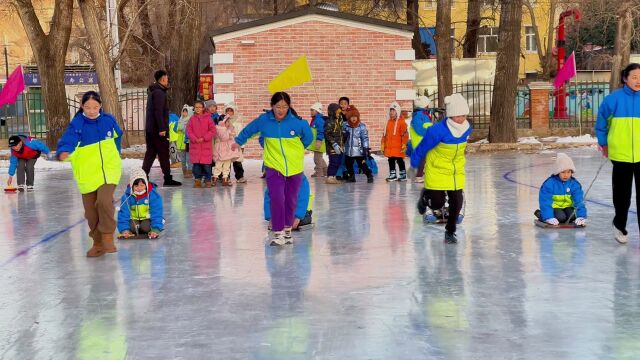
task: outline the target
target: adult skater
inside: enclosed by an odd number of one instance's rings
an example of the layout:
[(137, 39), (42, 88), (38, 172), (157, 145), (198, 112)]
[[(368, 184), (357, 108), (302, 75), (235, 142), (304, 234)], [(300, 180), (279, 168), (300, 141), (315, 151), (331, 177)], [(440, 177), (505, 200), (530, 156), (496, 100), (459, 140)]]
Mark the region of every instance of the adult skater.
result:
[(290, 96), (285, 92), (277, 92), (272, 96), (270, 104), (272, 109), (261, 115), (246, 126), (235, 139), (232, 149), (237, 150), (253, 136), (259, 133), (264, 140), (263, 158), (266, 171), (266, 181), (271, 201), (270, 208), (272, 216), (272, 224), (273, 238), (270, 245), (283, 245), (292, 242), (291, 232), (294, 220), (298, 194), (301, 185), (304, 166), (304, 158), (305, 148), (309, 146), (313, 140), (313, 135), (309, 125), (306, 121), (302, 121), (292, 113)]
[[(600, 148), (604, 157), (608, 157), (613, 165), (612, 178), (613, 203), (615, 210), (615, 215), (613, 219), (613, 234), (616, 241), (621, 244), (626, 244), (628, 240), (626, 227), (632, 192), (633, 179), (635, 175), (636, 195), (636, 205), (640, 207), (640, 187), (639, 183), (640, 171), (640, 124), (637, 120), (640, 116), (640, 67), (639, 63), (630, 63), (621, 73), (621, 81), (624, 85), (623, 88), (617, 90), (606, 96), (600, 108), (595, 126), (595, 130)], [(638, 220), (640, 226), (640, 216)]]
[(414, 169), (419, 166), (422, 160), (426, 155), (424, 185), (417, 206), (420, 214), (423, 215), (428, 211), (438, 210), (443, 208), (448, 199), (449, 206), (448, 211), (449, 213), (445, 229), (445, 243), (457, 243), (456, 223), (463, 204), (463, 191), (465, 184), (465, 152), (467, 139), (472, 130), (465, 116), (470, 112), (467, 102), (462, 95), (455, 93), (450, 96), (445, 97), (446, 113), (447, 118), (427, 129), (425, 136), (411, 155), (411, 165)]

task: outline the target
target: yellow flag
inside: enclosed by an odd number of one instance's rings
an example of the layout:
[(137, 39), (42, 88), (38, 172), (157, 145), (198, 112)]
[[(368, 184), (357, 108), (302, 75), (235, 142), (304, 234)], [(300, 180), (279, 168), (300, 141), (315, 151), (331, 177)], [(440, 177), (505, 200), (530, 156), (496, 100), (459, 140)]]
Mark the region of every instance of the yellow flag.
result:
[(312, 79), (311, 73), (307, 61), (306, 56), (302, 56), (290, 65), (275, 78), (270, 82), (268, 88), (270, 93), (273, 94), (277, 92), (286, 90), (290, 88), (304, 84)]

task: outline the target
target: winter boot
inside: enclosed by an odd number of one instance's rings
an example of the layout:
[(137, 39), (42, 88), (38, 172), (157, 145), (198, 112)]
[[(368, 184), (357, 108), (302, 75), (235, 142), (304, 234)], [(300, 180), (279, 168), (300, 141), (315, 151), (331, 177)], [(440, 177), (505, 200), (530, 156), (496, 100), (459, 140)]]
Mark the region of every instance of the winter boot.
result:
[(183, 178), (187, 179), (189, 178), (193, 178), (193, 175), (191, 170), (187, 170), (183, 171)]
[(356, 181), (355, 174), (350, 174), (346, 180), (346, 182), (353, 183), (357, 182)]
[(117, 252), (117, 248), (114, 244), (114, 238), (113, 233), (103, 233), (102, 236), (102, 242), (105, 253), (113, 253)]
[(445, 243), (450, 244), (456, 244), (457, 242), (457, 238), (455, 234), (456, 233), (451, 233), (447, 231), (445, 231), (445, 237), (444, 239)]
[(164, 176), (164, 185), (162, 186), (168, 187), (172, 187), (181, 186), (182, 184), (183, 183), (173, 180), (173, 179), (171, 175), (166, 175), (168, 176)]
[(195, 179), (194, 184), (194, 188), (202, 188), (202, 181), (199, 179)]
[(330, 176), (326, 178), (325, 183), (326, 184), (340, 184), (340, 183), (336, 178), (335, 176)]
[(292, 229), (291, 227), (285, 227), (284, 230), (284, 234), (285, 244), (292, 244), (293, 242), (291, 233)]
[(395, 169), (393, 170), (391, 170), (389, 175), (386, 179), (387, 182), (390, 182), (398, 180)]
[(367, 183), (373, 183), (374, 181), (373, 175), (370, 173), (371, 174), (367, 174)]
[(427, 209), (427, 204), (425, 199), (426, 197), (426, 189), (423, 188), (420, 195), (417, 205), (418, 211), (420, 215), (424, 215)]
[(311, 175), (310, 176), (310, 177), (315, 178), (315, 177), (319, 177), (321, 176), (318, 171), (316, 171)]
[(407, 177), (406, 170), (400, 170), (399, 173), (398, 181), (407, 181)]
[(175, 162), (171, 164), (170, 163), (170, 168), (178, 168), (182, 167), (182, 166), (181, 162)]
[(218, 179), (217, 177), (213, 177), (212, 180), (212, 187), (218, 186), (217, 185)]
[(232, 186), (232, 185), (231, 181), (229, 177), (225, 178), (223, 178), (222, 182), (222, 186), (228, 186), (228, 187)]
[(213, 184), (212, 186), (212, 181), (210, 180), (205, 180), (204, 185), (205, 183), (204, 187), (207, 188), (212, 188)]
[(435, 223), (438, 221), (438, 217), (437, 216), (430, 208), (426, 208), (426, 210), (423, 217), (424, 221), (428, 223)]
[(86, 254), (87, 257), (98, 257), (104, 255), (105, 251), (103, 246), (101, 237), (98, 235), (99, 238), (96, 240), (95, 238), (93, 241), (93, 245), (88, 251)]
[(621, 231), (613, 224), (612, 226), (615, 240), (619, 243), (622, 244), (626, 244), (628, 241), (627, 233), (626, 235), (625, 232)]
[(273, 233), (273, 237), (270, 243), (271, 246), (281, 246), (286, 244), (286, 241), (284, 237), (284, 233), (281, 231), (277, 232), (275, 232)]

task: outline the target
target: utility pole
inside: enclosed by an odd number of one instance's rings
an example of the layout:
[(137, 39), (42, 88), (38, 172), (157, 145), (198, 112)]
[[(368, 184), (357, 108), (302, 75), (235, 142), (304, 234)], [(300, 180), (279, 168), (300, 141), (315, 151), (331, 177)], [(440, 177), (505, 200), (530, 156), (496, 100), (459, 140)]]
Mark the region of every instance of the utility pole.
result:
[[(117, 6), (117, 0), (107, 0), (107, 12), (106, 16), (110, 40), (110, 44), (111, 52), (110, 50), (111, 60), (115, 59), (118, 55), (120, 50), (119, 38)], [(116, 86), (118, 93), (122, 88), (120, 65), (119, 60), (114, 66), (114, 74)]]
[(8, 48), (7, 50), (8, 44), (6, 35), (4, 35), (4, 49), (5, 67), (5, 81), (9, 80), (8, 79), (9, 73), (8, 54)]

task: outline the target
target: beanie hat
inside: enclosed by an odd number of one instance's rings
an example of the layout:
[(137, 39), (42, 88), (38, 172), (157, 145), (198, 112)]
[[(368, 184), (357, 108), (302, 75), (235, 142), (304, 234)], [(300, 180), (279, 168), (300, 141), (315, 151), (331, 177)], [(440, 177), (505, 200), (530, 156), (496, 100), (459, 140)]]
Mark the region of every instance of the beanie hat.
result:
[(458, 93), (453, 94), (445, 97), (444, 101), (446, 106), (446, 116), (449, 117), (465, 115), (468, 115), (470, 111), (468, 104), (466, 100), (462, 95)]
[(21, 140), (20, 136), (14, 135), (10, 137), (9, 136), (8, 143), (9, 147), (12, 147), (18, 145)]
[(423, 109), (427, 108), (430, 104), (431, 103), (430, 99), (426, 96), (418, 96), (414, 102), (415, 107), (418, 108), (423, 108)]
[(574, 164), (572, 160), (567, 154), (563, 153), (558, 153), (556, 158), (555, 169), (553, 175), (557, 175), (561, 172), (566, 170), (570, 170), (575, 173), (575, 168)]
[(129, 182), (131, 189), (133, 189), (133, 186), (136, 180), (141, 179), (142, 179), (147, 186), (148, 186), (148, 180), (147, 175), (143, 169), (141, 168), (133, 168), (130, 175)]
[(318, 112), (318, 113), (322, 113), (322, 104), (320, 102), (316, 102), (309, 108), (312, 110), (314, 110)]
[(399, 118), (400, 118), (401, 114), (401, 107), (398, 103), (394, 101), (395, 102), (391, 103), (389, 109), (394, 109), (396, 112), (396, 117)]
[(216, 106), (217, 104), (215, 100), (212, 99), (210, 100), (205, 101), (205, 107), (209, 108), (207, 107), (211, 106)]

